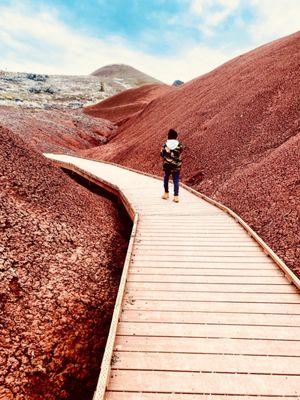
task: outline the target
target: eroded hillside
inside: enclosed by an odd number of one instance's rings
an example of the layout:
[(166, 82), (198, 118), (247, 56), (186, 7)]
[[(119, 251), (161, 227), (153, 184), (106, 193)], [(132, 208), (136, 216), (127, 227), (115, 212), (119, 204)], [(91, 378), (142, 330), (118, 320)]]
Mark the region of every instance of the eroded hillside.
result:
[(4, 400), (27, 400), (90, 399), (95, 386), (117, 291), (120, 273), (123, 265), (127, 242), (122, 233), (121, 223), (116, 207), (108, 200), (93, 194), (73, 181), (46, 159), (31, 148), (9, 130), (0, 127), (0, 293), (1, 305), (0, 350), (1, 367), (0, 374), (0, 398)]
[(299, 258), (299, 192), (299, 180), (300, 162), (299, 151), (300, 117), (300, 32), (263, 46), (230, 61), (211, 72), (179, 87), (155, 99), (144, 109), (142, 114), (133, 116), (120, 127), (117, 136), (104, 146), (85, 151), (86, 156), (112, 161), (151, 173), (161, 173), (159, 150), (169, 128), (177, 128), (184, 146), (183, 180), (195, 188), (223, 202), (242, 216), (295, 271), (300, 271)]

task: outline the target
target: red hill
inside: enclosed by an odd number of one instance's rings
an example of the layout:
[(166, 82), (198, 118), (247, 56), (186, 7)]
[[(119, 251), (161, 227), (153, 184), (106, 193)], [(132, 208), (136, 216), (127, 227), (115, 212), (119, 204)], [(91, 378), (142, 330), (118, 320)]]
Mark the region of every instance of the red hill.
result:
[(160, 96), (174, 90), (173, 87), (163, 84), (148, 84), (137, 88), (130, 89), (108, 98), (94, 105), (90, 106), (84, 108), (84, 112), (89, 115), (100, 118), (106, 119), (118, 124), (141, 112), (151, 101)]
[(91, 157), (109, 160), (149, 172), (156, 173), (161, 172), (159, 153), (160, 146), (164, 141), (167, 130), (172, 127), (178, 130), (185, 149), (184, 156), (183, 178), (188, 184), (221, 201), (239, 213), (271, 246), (288, 264), (299, 271), (299, 224), (300, 96), (300, 32), (260, 47), (230, 61), (211, 72), (161, 96), (154, 100), (144, 109), (142, 114), (136, 115), (120, 127), (118, 135), (106, 146), (84, 151)]

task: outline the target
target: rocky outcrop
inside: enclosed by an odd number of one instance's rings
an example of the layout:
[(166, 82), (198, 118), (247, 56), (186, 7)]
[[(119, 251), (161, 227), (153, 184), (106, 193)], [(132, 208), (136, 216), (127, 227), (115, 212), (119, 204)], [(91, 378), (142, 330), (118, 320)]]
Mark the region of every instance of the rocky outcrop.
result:
[(61, 110), (68, 109), (77, 109), (87, 105), (96, 103), (106, 98), (136, 85), (132, 82), (132, 86), (125, 79), (121, 82), (116, 82), (112, 79), (101, 79), (95, 76), (42, 75), (32, 73), (0, 72), (0, 105), (23, 107), (35, 109), (57, 109)]

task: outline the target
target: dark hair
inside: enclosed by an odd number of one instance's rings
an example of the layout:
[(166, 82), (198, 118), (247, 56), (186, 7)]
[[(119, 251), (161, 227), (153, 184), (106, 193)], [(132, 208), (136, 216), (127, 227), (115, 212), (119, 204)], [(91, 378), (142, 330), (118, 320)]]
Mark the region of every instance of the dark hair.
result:
[(174, 129), (170, 129), (168, 132), (168, 139), (177, 139), (178, 134)]

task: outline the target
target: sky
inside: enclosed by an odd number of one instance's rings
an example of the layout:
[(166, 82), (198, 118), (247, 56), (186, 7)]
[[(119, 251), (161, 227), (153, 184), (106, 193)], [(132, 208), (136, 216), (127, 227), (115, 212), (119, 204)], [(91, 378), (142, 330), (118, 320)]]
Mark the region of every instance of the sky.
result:
[(300, 0), (85, 0), (0, 0), (0, 70), (54, 74), (84, 75), (90, 73), (104, 65), (118, 63), (128, 64), (167, 83), (171, 83), (176, 79), (187, 81), (206, 73), (232, 58), (263, 44), (299, 30), (300, 22)]

